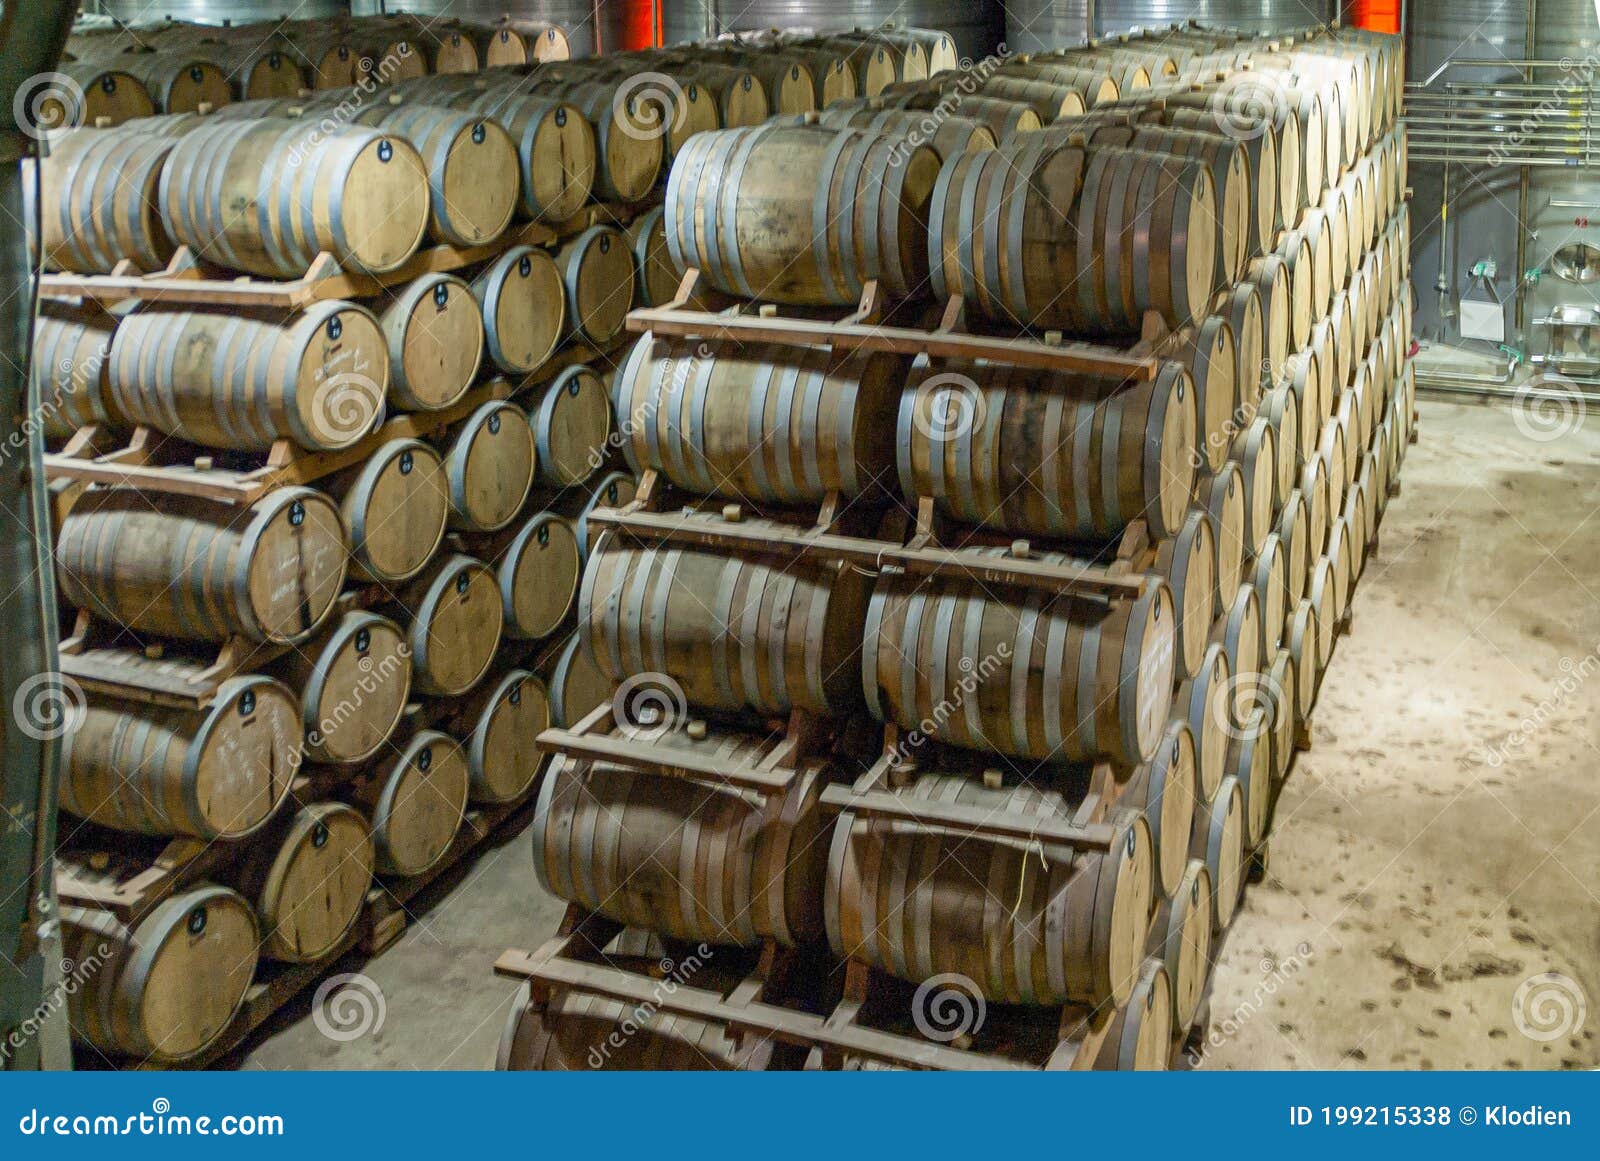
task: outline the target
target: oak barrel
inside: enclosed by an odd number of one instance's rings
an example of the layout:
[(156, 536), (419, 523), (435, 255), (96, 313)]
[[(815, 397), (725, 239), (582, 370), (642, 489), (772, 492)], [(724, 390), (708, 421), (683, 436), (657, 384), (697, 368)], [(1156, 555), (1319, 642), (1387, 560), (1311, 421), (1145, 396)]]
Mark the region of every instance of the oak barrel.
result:
[(1225, 703), (1231, 684), (1233, 669), (1227, 653), (1221, 643), (1209, 644), (1196, 674), (1181, 683), (1174, 698), (1172, 719), (1187, 724), (1194, 740), (1196, 773), (1201, 797), (1208, 800), (1215, 792), (1226, 772), (1229, 720), (1225, 711), (1217, 708)]
[(286, 656), (281, 664), (284, 680), (299, 693), (306, 754), (311, 761), (336, 764), (355, 764), (373, 756), (393, 733), (404, 710), (411, 685), (412, 664), (403, 630), (390, 619), (366, 610), (350, 610), (331, 623), (328, 629)]
[(134, 132), (84, 128), (50, 136), (49, 153), (37, 162), (41, 256), (44, 269), (92, 274), (110, 272), (120, 261), (129, 260), (139, 271), (152, 272), (165, 268), (175, 248), (159, 213), (158, 187), (163, 169), (176, 141)]
[(635, 277), (632, 254), (625, 236), (613, 226), (595, 225), (565, 242), (554, 255), (565, 293), (568, 333), (603, 351), (610, 347), (622, 333), (627, 313), (633, 308)]
[(503, 626), (502, 602), (494, 574), (479, 561), (461, 554), (441, 554), (399, 593), (397, 602), (410, 618), (407, 633), (417, 691), (431, 696), (454, 697), (465, 693), (485, 675), (499, 645)]
[(393, 760), (386, 762), (354, 788), (353, 796), (364, 807), (371, 824), (376, 868), (380, 873), (405, 876), (420, 874), (435, 865), (446, 853), (460, 827), (468, 796), (469, 777), (465, 755), (459, 742), (436, 730), (423, 730), (414, 735)]
[(472, 281), (472, 292), (480, 308), (485, 334), (485, 350), (492, 363), (506, 374), (523, 375), (536, 369), (548, 359), (561, 341), (567, 322), (567, 308), (561, 271), (547, 250), (527, 246), (514, 246), (482, 269)]
[(117, 318), (94, 303), (86, 301), (79, 305), (45, 299), (40, 301), (34, 327), (31, 371), (35, 386), (39, 418), (46, 438), (65, 439), (84, 427), (121, 428), (128, 424), (109, 392), (109, 362)]
[(433, 555), (444, 535), (449, 503), (446, 477), (438, 451), (419, 440), (402, 438), (384, 442), (360, 465), (323, 481), (325, 488), (339, 500), (340, 513), (349, 537), (349, 566), (352, 577), (389, 584), (412, 578)]
[(575, 601), (582, 569), (576, 535), (571, 521), (550, 512), (538, 512), (527, 520), (493, 561), (504, 611), (504, 633), (508, 638), (536, 641), (553, 633), (565, 619)]
[(449, 494), (449, 527), (462, 530), (491, 531), (507, 526), (522, 508), (534, 480), (536, 457), (534, 437), (524, 410), (507, 400), (489, 400), (446, 431), (442, 437), (444, 474)]
[(462, 719), (471, 728), (464, 740), (469, 776), (469, 801), (480, 803), (503, 803), (519, 799), (544, 767), (548, 756), (536, 745), (537, 736), (550, 726), (550, 701), (544, 681), (518, 667), (483, 685), (465, 706)]
[(263, 957), (287, 963), (316, 963), (339, 946), (359, 917), (371, 884), (374, 862), (372, 838), (366, 818), (350, 806), (335, 802), (318, 802), (298, 807), (258, 837), (234, 881), (253, 904), (261, 934), (259, 951)]
[(468, 391), (479, 370), (484, 350), (484, 319), (470, 287), (452, 274), (436, 273), (418, 277), (384, 296), (377, 312), (387, 343), (391, 373), (388, 398), (400, 410), (427, 411), (448, 407)]

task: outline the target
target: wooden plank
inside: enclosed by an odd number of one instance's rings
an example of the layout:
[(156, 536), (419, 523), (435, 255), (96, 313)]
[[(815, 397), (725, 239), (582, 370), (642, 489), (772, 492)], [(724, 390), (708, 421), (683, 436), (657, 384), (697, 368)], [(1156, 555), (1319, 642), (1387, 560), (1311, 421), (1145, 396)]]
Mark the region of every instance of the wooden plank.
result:
[(833, 323), (825, 321), (671, 309), (640, 309), (627, 315), (628, 330), (748, 343), (765, 342), (805, 346), (827, 345), (843, 351), (877, 351), (945, 358), (982, 359), (1004, 364), (1085, 374), (1130, 381), (1155, 379), (1161, 361), (1149, 356), (1134, 356), (1113, 348), (1079, 342), (1055, 344), (937, 330), (857, 324)]
[(1082, 850), (1110, 850), (1119, 833), (1109, 823), (1082, 825), (968, 805), (927, 800), (913, 800), (883, 789), (860, 791), (844, 785), (826, 787), (821, 798), (822, 804), (864, 815), (915, 823), (925, 827), (950, 830), (963, 837), (1007, 840), (1059, 862), (1069, 862)]
[(546, 730), (536, 737), (539, 748), (617, 764), (667, 777), (684, 778), (754, 790), (761, 793), (781, 792), (793, 782), (795, 771), (791, 768), (766, 769), (752, 766), (737, 766), (718, 761), (712, 756), (688, 749), (663, 749), (626, 737), (597, 735), (554, 728)]
[(668, 994), (654, 981), (606, 965), (574, 961), (559, 954), (566, 941), (556, 939), (535, 953), (508, 949), (495, 963), (496, 974), (537, 981), (547, 986), (570, 988), (633, 1005), (647, 1003), (672, 1014), (726, 1024), (730, 1029), (753, 1032), (802, 1047), (820, 1047), (907, 1067), (956, 1071), (1027, 1071), (1025, 1064), (981, 1053), (968, 1052), (913, 1038), (864, 1028), (851, 1022), (834, 1022), (812, 1014), (759, 1002), (731, 1005), (718, 993), (681, 985)]
[(911, 574), (931, 576), (954, 573), (981, 583), (1110, 597), (1135, 598), (1144, 592), (1145, 577), (1117, 575), (1102, 566), (1088, 563), (1060, 563), (1025, 557), (978, 556), (969, 552), (931, 547), (906, 547), (891, 543), (824, 532), (796, 530), (793, 535), (776, 536), (769, 530), (718, 520), (636, 510), (595, 509), (587, 518), (592, 527), (621, 529), (633, 534), (694, 543), (724, 551), (777, 553), (795, 556), (819, 555), (830, 560), (841, 560), (875, 570), (895, 566)]

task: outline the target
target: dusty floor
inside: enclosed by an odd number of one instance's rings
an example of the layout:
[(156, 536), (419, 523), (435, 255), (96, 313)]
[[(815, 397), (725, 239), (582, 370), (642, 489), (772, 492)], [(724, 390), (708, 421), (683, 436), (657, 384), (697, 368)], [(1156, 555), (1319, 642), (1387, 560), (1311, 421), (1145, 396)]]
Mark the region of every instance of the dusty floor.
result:
[[(1267, 881), (1252, 889), (1219, 965), (1206, 1067), (1593, 1068), (1600, 1060), (1600, 685), (1600, 415), (1581, 423), (1522, 419), (1511, 407), (1423, 402), (1420, 434), (1356, 598), (1354, 633), (1341, 644), (1316, 713), (1313, 738), (1281, 800)], [(398, 945), (359, 969), (382, 991), (382, 1021), (359, 1039), (335, 1041), (318, 1030), (307, 996), (241, 1062), (249, 1068), (481, 1068), (490, 1066), (514, 988), (488, 971), (501, 949), (535, 946), (552, 931), (563, 909), (537, 887), (524, 834), (490, 852), (416, 920)]]

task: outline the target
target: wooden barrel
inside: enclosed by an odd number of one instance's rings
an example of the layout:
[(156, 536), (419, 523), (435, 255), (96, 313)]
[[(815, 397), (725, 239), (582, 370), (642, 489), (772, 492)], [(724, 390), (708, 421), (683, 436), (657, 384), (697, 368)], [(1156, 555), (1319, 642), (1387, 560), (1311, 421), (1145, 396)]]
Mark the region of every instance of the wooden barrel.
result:
[(176, 142), (166, 138), (96, 129), (77, 129), (50, 137), (49, 153), (37, 162), (41, 259), (45, 269), (86, 273), (108, 273), (123, 259), (145, 273), (162, 270), (175, 250), (158, 210), (158, 188), (163, 167)]
[[(1273, 796), (1277, 795), (1288, 773), (1295, 751), (1295, 738), (1297, 722), (1298, 685), (1303, 677), (1286, 644), (1274, 652), (1263, 681), (1263, 692), (1267, 709), (1262, 728), (1270, 738)], [(1315, 671), (1308, 668), (1307, 677), (1315, 681)]]
[[(200, 111), (203, 105), (215, 109), (231, 103), (234, 98), (229, 76), (223, 67), (203, 54), (163, 49), (132, 48), (119, 53), (100, 56), (100, 60), (133, 77), (142, 84), (153, 104), (155, 111), (165, 115)], [(131, 106), (124, 102), (124, 112), (140, 106), (136, 93)], [(86, 118), (89, 124), (95, 123), (94, 118)], [(135, 111), (132, 116), (146, 115)]]
[(247, 835), (267, 822), (286, 796), (302, 747), (293, 694), (278, 681), (253, 675), (226, 681), (206, 709), (180, 709), (95, 696), (84, 705), (75, 729), (67, 731), (62, 742), (60, 802), (63, 809), (88, 820), (121, 831), (162, 836), (185, 835), (206, 840)]
[(1173, 1007), (1173, 984), (1165, 964), (1160, 958), (1148, 957), (1142, 963), (1127, 1002), (1112, 1013), (1105, 1038), (1095, 1059), (1095, 1067), (1104, 1070), (1133, 1071), (1160, 1071), (1168, 1069), (1175, 1029)]
[(469, 775), (469, 801), (495, 804), (516, 801), (526, 792), (545, 765), (548, 757), (536, 744), (537, 736), (550, 726), (550, 699), (544, 681), (523, 669), (514, 668), (481, 686), (464, 706), (460, 719), (471, 731), (463, 738)]
[(1279, 384), (1282, 380), (1290, 353), (1295, 322), (1292, 316), (1294, 305), (1291, 301), (1291, 281), (1286, 265), (1279, 256), (1268, 253), (1254, 258), (1247, 265), (1245, 279), (1256, 288), (1261, 309), (1263, 342), (1261, 378), (1264, 389)]
[(552, 724), (562, 728), (570, 728), (599, 705), (611, 700), (618, 684), (603, 673), (591, 655), (582, 648), (579, 633), (574, 631), (551, 665), (547, 680), (550, 694)]
[(590, 124), (596, 144), (595, 193), (603, 199), (629, 203), (643, 201), (655, 186), (661, 170), (665, 150), (659, 112), (644, 112), (641, 95), (627, 91), (626, 84), (608, 81), (579, 82), (544, 81), (536, 71), (528, 82), (536, 94), (561, 100), (579, 109)]
[(943, 360), (936, 367), (919, 359), (901, 396), (896, 436), (900, 485), (907, 498), (930, 497), (954, 519), (1020, 532), (1070, 538), (1103, 538), (1117, 535), (1134, 519), (1145, 519), (1154, 538), (1170, 536), (1181, 524), (1193, 486), (1198, 435), (1193, 381), (1180, 362), (1164, 362), (1156, 379), (1137, 382), (1115, 392), (1111, 380), (1032, 369)]
[(1312, 325), (1316, 317), (1316, 292), (1314, 286), (1314, 260), (1309, 241), (1298, 231), (1290, 230), (1282, 234), (1274, 256), (1283, 262), (1289, 288), (1290, 345), (1297, 350), (1304, 349), (1310, 339)]
[[(1106, 147), (1089, 151), (1032, 134), (995, 150), (958, 156), (942, 167), (931, 201), (928, 232), (933, 290), (942, 299), (959, 292), (981, 314), (1025, 326), (1119, 335), (1140, 331), (1146, 311), (1156, 311), (1172, 327), (1200, 314), (1216, 285), (1215, 189), (1205, 165), (1163, 154)], [(1136, 217), (1148, 221), (1148, 229), (1128, 229)]]
[(1313, 560), (1323, 552), (1332, 511), (1329, 483), (1326, 465), (1319, 454), (1307, 461), (1302, 470), (1299, 485), (1306, 511), (1308, 560)]
[(1275, 530), (1268, 537), (1252, 563), (1249, 581), (1255, 590), (1261, 612), (1261, 628), (1264, 652), (1269, 658), (1280, 642), (1290, 597), (1288, 581), (1287, 551)]
[(625, 229), (634, 262), (635, 283), (639, 302), (644, 306), (661, 307), (673, 301), (681, 280), (680, 274), (673, 262), (667, 245), (663, 207), (657, 206), (635, 217)]
[(1272, 435), (1275, 459), (1275, 504), (1281, 505), (1297, 483), (1303, 463), (1303, 426), (1296, 397), (1291, 389), (1284, 387), (1268, 392), (1261, 401), (1258, 418), (1265, 420)]
[(373, 756), (393, 733), (405, 707), (410, 688), (412, 667), (403, 630), (391, 620), (366, 610), (350, 610), (334, 621), (327, 630), (283, 659), (281, 676), (299, 693), (306, 754), (311, 761), (336, 764), (355, 764)]
[(1328, 511), (1330, 524), (1342, 509), (1345, 493), (1349, 483), (1347, 475), (1348, 451), (1344, 427), (1335, 416), (1325, 423), (1319, 443), (1318, 457), (1322, 462), (1326, 475), (1328, 487)]
[[(883, 826), (846, 810), (839, 815), (829, 854), (825, 911), (830, 945), (835, 955), (856, 959), (917, 984), (959, 972), (989, 1001), (1037, 1005), (1122, 1003), (1136, 983), (1157, 871), (1147, 824), (1138, 816), (1119, 821), (1111, 847), (1028, 869), (1029, 852), (1011, 844), (993, 844), (943, 830)], [(1071, 819), (1072, 807), (1058, 795), (1028, 786), (993, 789), (960, 775), (923, 774), (899, 794), (910, 801), (942, 801), (1002, 814)], [(1007, 900), (1007, 906), (985, 905), (990, 895)]]
[(430, 72), (434, 74), (476, 74), (483, 66), (475, 39), (470, 30), (456, 27), (433, 29), (418, 24), (418, 37), (427, 58)]
[(1031, 78), (1000, 74), (984, 78), (978, 85), (978, 92), (986, 97), (1025, 104), (1033, 110), (1045, 127), (1083, 115), (1093, 104), (1108, 104), (1121, 94), (1109, 77), (1079, 82), (1055, 79)]
[(1319, 209), (1312, 208), (1305, 210), (1297, 229), (1307, 244), (1311, 261), (1312, 318), (1315, 323), (1327, 317), (1333, 296), (1338, 287), (1333, 278), (1333, 247), (1331, 230), (1325, 213)]
[(342, 942), (359, 917), (371, 884), (374, 862), (372, 837), (366, 819), (352, 807), (338, 802), (319, 802), (297, 807), (255, 840), (241, 868), (230, 879), (251, 901), (260, 927), (260, 955), (284, 963), (316, 963), (330, 954)]
[(1273, 779), (1271, 737), (1263, 716), (1239, 726), (1239, 735), (1232, 744), (1228, 761), (1230, 774), (1237, 782), (1243, 795), (1244, 813), (1244, 832), (1247, 850), (1253, 851), (1265, 837), (1271, 804)]
[(1202, 478), (1196, 489), (1196, 501), (1210, 516), (1215, 534), (1217, 553), (1218, 613), (1222, 611), (1222, 602), (1239, 580), (1245, 555), (1247, 490), (1238, 464), (1230, 461), (1215, 475)]
[(62, 597), (71, 606), (144, 633), (193, 640), (223, 640), (234, 634), (256, 641), (297, 642), (313, 634), (330, 611), (346, 574), (346, 555), (338, 508), (324, 495), (311, 489), (290, 487), (275, 490), (247, 508), (182, 496), (165, 496), (158, 507), (132, 488), (95, 489), (82, 495), (63, 522), (54, 554)]
[(274, 313), (220, 313), (151, 304), (126, 316), (115, 331), (108, 377), (114, 404), (127, 419), (208, 447), (264, 451), (283, 438), (312, 450), (342, 449), (367, 435), (380, 420), (390, 376), (386, 341), (379, 322), (364, 306), (328, 299), (286, 318)]
[(589, 228), (563, 244), (554, 256), (566, 297), (568, 334), (604, 352), (622, 335), (627, 313), (633, 306), (635, 279), (632, 253), (625, 236), (614, 227), (599, 225)]
[(1213, 898), (1214, 890), (1209, 869), (1202, 859), (1189, 858), (1178, 886), (1157, 907), (1153, 925), (1156, 954), (1160, 957), (1172, 986), (1174, 1028), (1189, 1029), (1197, 1018), (1211, 972)]
[(1340, 614), (1336, 600), (1335, 569), (1325, 554), (1318, 558), (1312, 566), (1307, 599), (1315, 613), (1315, 622), (1319, 676), (1331, 662)]
[[(416, 250), (428, 228), (430, 203), (426, 168), (414, 148), (403, 139), (360, 126), (342, 125), (329, 134), (295, 119), (267, 119), (220, 121), (198, 127), (174, 143), (160, 178), (159, 203), (167, 234), (204, 257), (232, 269), (278, 278), (302, 277), (320, 251), (330, 252), (344, 269), (382, 274), (403, 264)], [(270, 184), (262, 180), (263, 172), (282, 175)]]
[(1245, 496), (1243, 533), (1245, 550), (1252, 555), (1259, 552), (1271, 529), (1273, 516), (1276, 510), (1277, 474), (1276, 449), (1270, 425), (1266, 418), (1258, 416), (1234, 442), (1229, 456), (1240, 469)]
[(835, 130), (815, 125), (770, 125), (696, 135), (679, 155), (668, 183), (665, 214), (668, 249), (677, 268), (697, 267), (713, 287), (746, 297), (805, 305), (856, 305), (868, 280), (876, 279), (895, 297), (913, 296), (926, 284), (928, 255), (926, 232), (928, 201), (938, 175), (939, 157), (925, 145), (907, 150), (904, 143), (857, 130)]
[(1315, 703), (1323, 665), (1320, 652), (1320, 626), (1316, 607), (1308, 596), (1299, 600), (1291, 614), (1286, 628), (1285, 645), (1290, 654), (1291, 664), (1297, 674), (1295, 716), (1296, 724), (1302, 726), (1307, 723)]
[(1216, 709), (1227, 697), (1233, 671), (1227, 652), (1221, 644), (1209, 644), (1195, 675), (1181, 682), (1174, 699), (1173, 720), (1187, 724), (1194, 740), (1196, 773), (1200, 796), (1209, 801), (1226, 773), (1226, 757), (1229, 739), (1227, 715)]
[(514, 246), (481, 270), (471, 284), (484, 323), (485, 349), (492, 364), (507, 374), (524, 375), (538, 368), (553, 354), (562, 337), (567, 318), (566, 298), (560, 269), (546, 250), (527, 246)]
[[(822, 935), (827, 826), (819, 800), (829, 770), (823, 761), (806, 762), (786, 790), (762, 797), (710, 794), (705, 786), (684, 778), (656, 776), (622, 766), (557, 753), (540, 787), (532, 829), (534, 867), (545, 890), (625, 923), (684, 940), (753, 947), (769, 936), (788, 948), (816, 941)], [(698, 741), (682, 730), (651, 731), (650, 744), (664, 763), (678, 752), (741, 764), (758, 764), (773, 750), (776, 741), (717, 727)]]
[(111, 345), (118, 319), (96, 304), (86, 301), (79, 305), (41, 299), (34, 327), (32, 371), (44, 435), (52, 439), (66, 439), (82, 427), (120, 428), (128, 425), (108, 389)]
[(629, 547), (607, 531), (593, 547), (580, 590), (578, 620), (583, 647), (608, 679), (619, 682), (641, 674), (697, 707), (732, 710), (748, 706), (761, 712), (785, 714), (795, 707), (836, 714), (860, 704), (857, 662), (861, 649), (868, 583), (860, 572), (843, 564), (781, 561), (757, 556), (735, 560), (708, 550)]
[(1236, 388), (1237, 408), (1234, 422), (1243, 427), (1254, 414), (1262, 389), (1262, 368), (1265, 362), (1265, 321), (1259, 294), (1254, 285), (1247, 281), (1238, 284), (1226, 292), (1219, 305), (1219, 312), (1226, 316), (1234, 333), (1237, 371)]
[(52, 81), (49, 73), (40, 74), (20, 86), (15, 102), (34, 132), (85, 125), (112, 127), (134, 118), (149, 116), (156, 112), (156, 103), (148, 89), (133, 72), (122, 66), (120, 57), (98, 60), (63, 60), (58, 71), (71, 82)]
[(580, 562), (586, 565), (591, 541), (597, 530), (592, 529), (588, 519), (590, 513), (597, 508), (620, 508), (632, 502), (636, 495), (637, 483), (635, 476), (626, 471), (613, 471), (601, 477), (593, 484), (592, 489), (567, 490), (552, 500), (551, 510), (567, 516), (572, 522), (576, 536)]
[(539, 640), (551, 634), (563, 623), (575, 600), (582, 566), (576, 534), (570, 520), (549, 512), (539, 512), (528, 519), (493, 560), (501, 594), (506, 637), (523, 640)]
[(466, 530), (492, 531), (506, 526), (521, 510), (534, 480), (536, 451), (526, 412), (512, 402), (490, 399), (444, 434), (443, 464), (449, 499), (449, 527)]
[[(1163, 581), (1153, 578), (1139, 599), (1112, 603), (1049, 601), (1041, 594), (988, 596), (969, 581), (943, 577), (931, 579), (886, 575), (875, 585), (866, 624), (861, 677), (869, 709), (878, 717), (942, 742), (1020, 757), (1091, 761), (1106, 759), (1133, 766), (1150, 758), (1168, 714), (1178, 664), (1176, 618), (1172, 593)], [(991, 552), (974, 552), (975, 565)]]
[(498, 1050), (496, 1068), (503, 1071), (662, 1070), (763, 1071), (770, 1067), (779, 1047), (771, 1038), (735, 1035), (727, 1025), (669, 1014), (652, 1005), (649, 1009), (588, 993), (558, 990), (543, 1005), (532, 1005), (530, 987), (525, 983), (515, 999)]
[(418, 692), (431, 696), (454, 697), (463, 694), (484, 676), (500, 643), (503, 621), (502, 605), (495, 576), (483, 563), (459, 553), (440, 556), (399, 594), (397, 601), (411, 619), (406, 633), (414, 669), (414, 683)]
[[(1262, 607), (1253, 586), (1247, 578), (1237, 591), (1227, 598), (1227, 606), (1224, 616), (1216, 625), (1213, 640), (1223, 645), (1228, 655), (1237, 690), (1242, 695), (1253, 693), (1252, 675), (1260, 672), (1263, 662)], [(1235, 713), (1236, 721), (1243, 715)], [(1247, 695), (1240, 700), (1248, 701)]]
[(856, 95), (864, 97), (873, 96), (892, 83), (927, 79), (926, 60), (918, 49), (836, 35), (813, 44), (849, 62), (857, 81)]
[(579, 212), (595, 187), (599, 163), (594, 130), (577, 107), (556, 97), (516, 92), (515, 88), (495, 86), (485, 90), (459, 90), (448, 99), (453, 106), (486, 115), (499, 123), (512, 139), (518, 156), (521, 213), (528, 218), (556, 222), (565, 221)]
[(1118, 804), (1143, 815), (1150, 832), (1156, 870), (1155, 887), (1161, 896), (1169, 895), (1178, 888), (1188, 857), (1198, 786), (1194, 735), (1186, 722), (1174, 721), (1169, 723), (1154, 755), (1131, 775)]
[(816, 123), (835, 128), (856, 128), (915, 144), (928, 144), (943, 161), (960, 154), (995, 148), (998, 140), (988, 126), (974, 119), (955, 115), (939, 118), (921, 115), (911, 110), (883, 106), (875, 100), (843, 103), (831, 106), (814, 117)]
[(1236, 346), (1231, 325), (1224, 316), (1213, 314), (1175, 333), (1160, 350), (1180, 362), (1189, 373), (1196, 392), (1197, 440), (1196, 466), (1214, 471), (1226, 460), (1236, 418), (1239, 371)]
[(1222, 932), (1230, 924), (1239, 904), (1244, 885), (1246, 852), (1244, 796), (1237, 780), (1231, 776), (1224, 779), (1213, 799), (1198, 810), (1191, 854), (1204, 862), (1214, 884), (1212, 924), (1214, 932)]
[(382, 874), (413, 876), (428, 870), (445, 856), (460, 826), (467, 800), (469, 780), (466, 758), (459, 742), (436, 730), (420, 730), (393, 760), (384, 764), (353, 788), (353, 797), (364, 809), (371, 824), (376, 870)]
[(323, 482), (327, 491), (339, 500), (340, 512), (349, 537), (350, 574), (358, 579), (386, 583), (405, 581), (416, 574), (433, 554), (444, 535), (449, 498), (440, 455), (428, 444), (411, 438), (386, 441), (363, 463)]
[(613, 382), (615, 412), (622, 420), (629, 460), (638, 470), (651, 467), (685, 490), (754, 502), (819, 503), (830, 490), (851, 498), (889, 485), (895, 432), (887, 420), (905, 364), (893, 355), (835, 353), (827, 349), (756, 344), (708, 343), (646, 334), (631, 349)]
[(434, 273), (421, 276), (384, 295), (377, 313), (386, 340), (391, 373), (388, 400), (401, 410), (427, 411), (445, 408), (460, 399), (475, 379), (483, 356), (485, 327), (482, 313), (470, 286), (452, 274)]
[(66, 990), (72, 1036), (102, 1054), (131, 1057), (143, 1063), (168, 1064), (190, 1059), (204, 1052), (229, 1026), (253, 978), (258, 958), (258, 930), (249, 904), (233, 890), (203, 882), (159, 902), (130, 932), (112, 912), (66, 906), (61, 909), (62, 951), (80, 985)]
[(528, 418), (535, 447), (536, 480), (548, 486), (563, 488), (583, 483), (605, 462), (612, 439), (612, 408), (606, 383), (590, 367), (574, 364), (540, 389), (529, 405)]
[(1289, 493), (1278, 516), (1274, 529), (1283, 548), (1285, 578), (1290, 608), (1303, 596), (1309, 573), (1310, 560), (1309, 547), (1310, 535), (1304, 501), (1300, 489), (1296, 487)]
[(1203, 658), (1218, 596), (1216, 534), (1209, 514), (1200, 508), (1189, 512), (1175, 535), (1161, 541), (1158, 547), (1153, 571), (1167, 582), (1172, 591), (1178, 620), (1179, 660), (1179, 678), (1192, 677), (1198, 671)]
[(987, 96), (957, 88), (941, 90), (923, 85), (892, 86), (877, 98), (886, 105), (927, 112), (942, 109), (987, 125), (997, 142), (1007, 142), (1019, 135), (1034, 132), (1042, 128), (1043, 122), (1031, 106), (1023, 103)]
[(695, 51), (717, 50), (720, 56), (755, 75), (765, 88), (773, 115), (798, 115), (816, 110), (821, 105), (815, 76), (804, 57), (785, 51), (743, 50), (721, 42), (699, 45)]

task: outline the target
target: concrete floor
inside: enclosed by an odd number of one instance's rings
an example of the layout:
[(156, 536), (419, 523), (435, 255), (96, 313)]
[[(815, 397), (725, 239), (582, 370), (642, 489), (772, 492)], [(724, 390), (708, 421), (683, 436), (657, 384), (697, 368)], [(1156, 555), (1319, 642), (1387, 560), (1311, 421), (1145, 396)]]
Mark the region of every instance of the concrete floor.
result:
[[(1551, 439), (1505, 406), (1423, 402), (1420, 433), (1356, 599), (1354, 632), (1340, 646), (1316, 711), (1311, 752), (1303, 754), (1280, 804), (1267, 881), (1251, 890), (1218, 967), (1205, 1068), (1590, 1068), (1600, 1063), (1600, 582), (1600, 415)], [(553, 931), (563, 908), (536, 885), (526, 833), (483, 856), (454, 890), (443, 891), (392, 949), (359, 969), (382, 991), (382, 1024), (354, 1040), (335, 1041), (318, 1030), (306, 996), (239, 1062), (246, 1068), (489, 1068), (514, 987), (490, 974), (490, 963), (506, 947), (534, 947)]]

